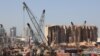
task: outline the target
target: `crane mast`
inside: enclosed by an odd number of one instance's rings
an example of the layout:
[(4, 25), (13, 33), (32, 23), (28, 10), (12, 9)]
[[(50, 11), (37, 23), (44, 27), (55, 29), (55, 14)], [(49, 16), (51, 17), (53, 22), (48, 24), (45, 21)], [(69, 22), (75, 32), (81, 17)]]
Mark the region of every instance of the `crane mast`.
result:
[(38, 41), (42, 42), (40, 43), (45, 43), (46, 45), (47, 41), (44, 35), (44, 34), (41, 29), (40, 26), (37, 21), (35, 17), (29, 8), (24, 1), (23, 3), (24, 6), (23, 9), (26, 9), (27, 12), (31, 21), (34, 26), (36, 30), (39, 35), (39, 37), (42, 39)]

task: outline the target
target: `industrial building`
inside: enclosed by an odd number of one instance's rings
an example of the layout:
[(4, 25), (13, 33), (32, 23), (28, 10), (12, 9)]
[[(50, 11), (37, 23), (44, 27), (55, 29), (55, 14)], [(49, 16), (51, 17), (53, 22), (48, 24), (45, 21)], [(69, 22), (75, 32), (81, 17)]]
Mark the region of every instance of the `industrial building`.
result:
[(48, 26), (48, 35), (47, 36), (48, 40), (48, 44), (51, 44), (54, 40), (56, 44), (65, 43), (71, 43), (82, 42), (86, 41), (85, 42), (91, 41), (89, 42), (96, 42), (97, 41), (98, 33), (98, 28), (95, 26), (74, 26), (74, 29), (73, 26), (66, 26), (60, 25), (57, 25), (53, 26)]
[(16, 27), (12, 27), (11, 29), (10, 27), (10, 37), (16, 37)]
[(5, 30), (2, 24), (0, 24), (0, 37), (4, 35), (5, 31)]
[(0, 25), (0, 47), (2, 47), (6, 46), (7, 43), (6, 32), (3, 25), (1, 23)]

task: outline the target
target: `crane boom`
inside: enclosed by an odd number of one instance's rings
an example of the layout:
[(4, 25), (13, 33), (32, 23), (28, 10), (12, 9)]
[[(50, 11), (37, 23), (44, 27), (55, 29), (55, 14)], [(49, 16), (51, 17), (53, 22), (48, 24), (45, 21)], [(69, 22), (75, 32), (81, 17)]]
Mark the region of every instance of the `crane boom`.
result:
[(44, 34), (41, 29), (40, 26), (35, 18), (35, 17), (31, 11), (28, 7), (24, 1), (23, 3), (24, 7), (22, 8), (25, 8), (28, 14), (31, 21), (35, 28), (41, 39), (42, 40), (38, 40), (41, 42), (46, 44), (47, 42), (46, 38), (45, 38)]
[(38, 45), (39, 43), (38, 39), (37, 39), (35, 34), (32, 29), (32, 28), (28, 22), (27, 25), (30, 30), (30, 32), (32, 36), (32, 40), (34, 41), (35, 45)]
[(43, 10), (41, 17), (39, 21), (39, 24), (42, 31), (44, 34), (44, 28), (45, 22), (44, 24), (45, 16), (45, 10)]

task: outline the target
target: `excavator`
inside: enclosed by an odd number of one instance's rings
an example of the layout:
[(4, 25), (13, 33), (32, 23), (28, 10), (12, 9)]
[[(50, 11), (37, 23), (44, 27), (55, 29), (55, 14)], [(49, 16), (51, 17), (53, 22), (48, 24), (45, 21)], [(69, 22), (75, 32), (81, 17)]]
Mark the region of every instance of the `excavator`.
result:
[[(38, 36), (36, 36), (33, 30), (32, 29), (32, 28), (28, 22), (27, 25), (29, 27), (31, 35), (32, 35), (33, 42), (35, 45), (37, 50), (36, 54), (38, 54), (35, 56), (41, 56), (41, 55), (45, 56), (49, 55), (50, 56), (56, 56), (52, 53), (54, 53), (54, 51), (51, 46), (48, 46), (47, 42), (48, 43), (46, 38), (45, 37), (41, 26), (44, 24), (44, 20), (43, 19), (45, 15), (45, 11), (44, 9), (40, 20), (40, 24), (38, 23), (35, 17), (29, 8), (26, 4), (27, 3), (23, 2), (24, 7), (22, 8), (27, 10), (25, 11), (28, 13), (29, 17), (37, 32), (39, 36)], [(41, 40), (39, 40), (39, 37), (40, 37)], [(49, 54), (46, 53), (50, 52), (49, 53)], [(47, 55), (42, 55), (45, 54)]]

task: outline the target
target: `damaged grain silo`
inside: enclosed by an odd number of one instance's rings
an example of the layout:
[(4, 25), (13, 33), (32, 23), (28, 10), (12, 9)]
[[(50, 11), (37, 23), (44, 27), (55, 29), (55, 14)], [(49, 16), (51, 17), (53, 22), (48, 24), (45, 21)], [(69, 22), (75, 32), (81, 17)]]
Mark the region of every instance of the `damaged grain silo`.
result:
[(98, 28), (95, 26), (83, 26), (85, 25), (75, 26), (77, 25), (73, 26), (72, 25), (70, 26), (56, 25), (54, 26), (49, 26), (48, 29), (48, 42), (49, 46), (54, 40), (55, 42), (55, 44), (66, 43), (72, 43), (76, 42), (74, 43), (79, 42), (85, 42), (83, 41), (87, 42), (89, 41), (92, 42), (96, 42), (97, 41), (98, 33)]

